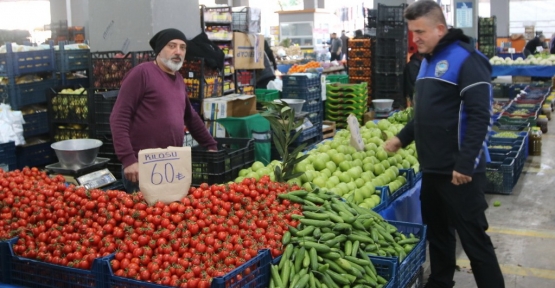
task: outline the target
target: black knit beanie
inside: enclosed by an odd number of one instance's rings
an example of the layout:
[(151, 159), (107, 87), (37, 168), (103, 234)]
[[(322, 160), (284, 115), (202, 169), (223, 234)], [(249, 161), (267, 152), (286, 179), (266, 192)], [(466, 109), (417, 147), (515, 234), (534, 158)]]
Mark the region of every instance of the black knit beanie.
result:
[(149, 42), (150, 45), (153, 49), (156, 55), (158, 55), (165, 45), (172, 40), (177, 39), (179, 39), (185, 41), (187, 40), (186, 37), (183, 32), (180, 31), (176, 29), (170, 28), (168, 29), (162, 30), (155, 34)]

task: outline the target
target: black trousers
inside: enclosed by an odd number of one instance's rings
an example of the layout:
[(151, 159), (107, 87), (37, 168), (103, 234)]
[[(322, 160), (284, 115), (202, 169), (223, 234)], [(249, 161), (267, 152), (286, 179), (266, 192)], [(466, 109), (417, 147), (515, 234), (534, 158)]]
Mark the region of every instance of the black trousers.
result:
[(478, 288), (505, 288), (504, 281), (490, 237), (486, 233), (488, 223), (484, 212), (488, 206), (484, 196), (484, 190), (486, 183), (485, 173), (474, 174), (470, 183), (458, 186), (451, 184), (452, 176), (428, 173), (424, 173), (422, 181), (421, 202), (423, 221), (428, 227), (427, 239), (429, 243), (429, 248), (431, 271), (427, 287), (448, 288), (455, 286), (453, 280), (456, 264), (456, 244), (455, 229), (458, 234), (463, 248), (469, 258), (476, 283)]

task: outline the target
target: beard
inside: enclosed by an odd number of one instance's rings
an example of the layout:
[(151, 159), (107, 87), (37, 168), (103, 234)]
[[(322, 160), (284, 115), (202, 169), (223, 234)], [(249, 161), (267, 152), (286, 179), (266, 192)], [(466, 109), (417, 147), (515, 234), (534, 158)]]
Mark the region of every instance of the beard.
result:
[[(183, 59), (178, 56), (175, 56), (170, 59), (162, 57), (160, 57), (163, 64), (169, 69), (174, 72), (180, 70), (183, 64)], [(177, 63), (172, 60), (173, 59), (178, 59), (181, 61)]]

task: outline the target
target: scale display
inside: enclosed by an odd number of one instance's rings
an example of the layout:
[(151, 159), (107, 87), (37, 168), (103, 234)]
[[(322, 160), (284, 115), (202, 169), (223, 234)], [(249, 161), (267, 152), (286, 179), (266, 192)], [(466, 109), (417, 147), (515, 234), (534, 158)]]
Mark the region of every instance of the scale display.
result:
[(95, 189), (116, 182), (117, 180), (108, 169), (103, 169), (78, 177), (77, 180), (79, 184), (88, 189)]

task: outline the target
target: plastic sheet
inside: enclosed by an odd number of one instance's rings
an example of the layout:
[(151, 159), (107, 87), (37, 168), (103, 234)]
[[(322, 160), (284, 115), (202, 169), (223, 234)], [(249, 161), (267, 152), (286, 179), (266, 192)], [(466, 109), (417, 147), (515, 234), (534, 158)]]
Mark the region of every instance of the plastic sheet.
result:
[(393, 201), (390, 205), (379, 213), (383, 217), (387, 220), (398, 221), (413, 223), (417, 223), (422, 224), (421, 207), (420, 203), (421, 181), (418, 181), (413, 187)]

